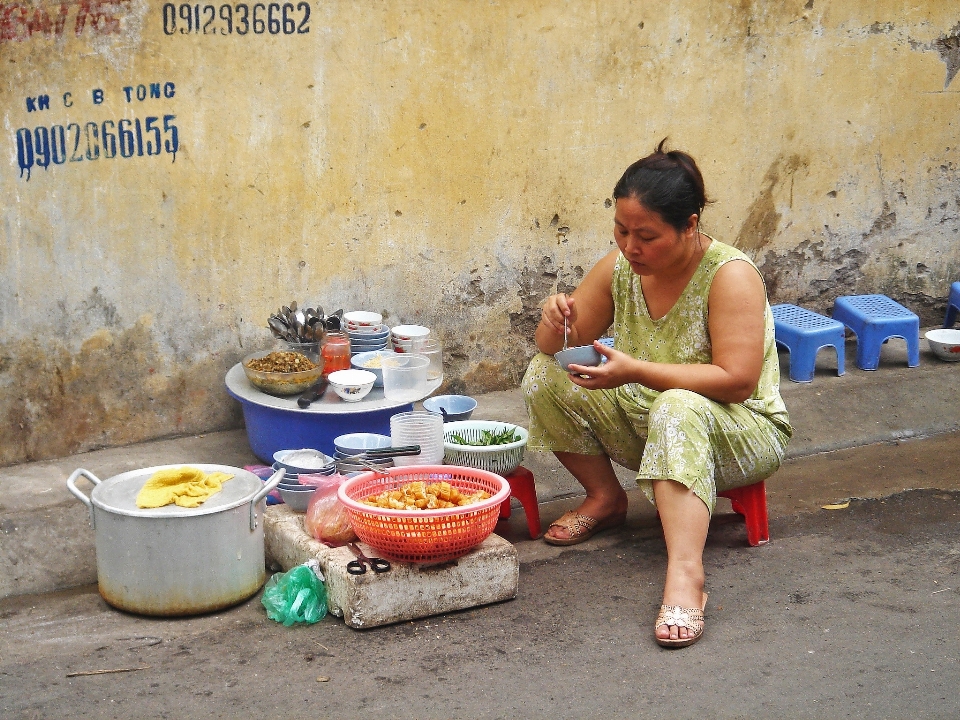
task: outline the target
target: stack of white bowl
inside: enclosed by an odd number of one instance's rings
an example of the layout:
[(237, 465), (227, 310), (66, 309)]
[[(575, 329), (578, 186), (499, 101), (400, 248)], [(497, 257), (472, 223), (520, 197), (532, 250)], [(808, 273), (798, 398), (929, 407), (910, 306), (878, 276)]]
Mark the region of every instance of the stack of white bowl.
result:
[(426, 411), (412, 411), (392, 415), (390, 422), (392, 447), (400, 447), (419, 444), (421, 451), (419, 455), (411, 456), (396, 456), (393, 463), (398, 466), (442, 464), (444, 453), (444, 437), (442, 416)]
[(351, 342), (351, 354), (381, 350), (385, 349), (389, 340), (390, 330), (382, 322), (382, 316), (378, 313), (366, 311), (352, 311), (344, 314), (343, 319), (343, 328)]
[(402, 353), (406, 353), (417, 352), (423, 345), (430, 334), (430, 329), (422, 326), (414, 325), (400, 325), (390, 329), (390, 335), (391, 343), (395, 352)]

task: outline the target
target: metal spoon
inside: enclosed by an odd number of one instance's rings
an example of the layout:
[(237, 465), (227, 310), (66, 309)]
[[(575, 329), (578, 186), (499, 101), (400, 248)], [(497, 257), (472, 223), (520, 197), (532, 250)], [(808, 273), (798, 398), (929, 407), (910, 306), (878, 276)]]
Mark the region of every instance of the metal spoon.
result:
[(277, 318), (271, 315), (268, 319), (268, 325), (275, 337), (283, 338), (287, 330), (286, 326)]
[(568, 350), (568, 331), (569, 333), (567, 318), (568, 317), (564, 316), (564, 335), (563, 350)]

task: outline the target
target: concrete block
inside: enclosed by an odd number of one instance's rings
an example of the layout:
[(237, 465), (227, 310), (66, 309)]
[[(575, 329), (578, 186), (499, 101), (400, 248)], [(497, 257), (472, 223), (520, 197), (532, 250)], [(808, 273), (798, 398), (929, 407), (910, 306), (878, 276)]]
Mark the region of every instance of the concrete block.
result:
[[(352, 628), (363, 629), (455, 611), (514, 598), (518, 590), (519, 566), (517, 551), (511, 543), (494, 534), (463, 557), (455, 561), (439, 565), (424, 565), (393, 562), (391, 570), (381, 574), (349, 575), (345, 565), (355, 557), (348, 548), (330, 548), (317, 541), (305, 531), (302, 515), (283, 505), (267, 507), (264, 521), (266, 554), (269, 561), (286, 571), (313, 558), (318, 561), (326, 579), (329, 610)], [(377, 552), (362, 543), (357, 543), (365, 555), (373, 557)]]

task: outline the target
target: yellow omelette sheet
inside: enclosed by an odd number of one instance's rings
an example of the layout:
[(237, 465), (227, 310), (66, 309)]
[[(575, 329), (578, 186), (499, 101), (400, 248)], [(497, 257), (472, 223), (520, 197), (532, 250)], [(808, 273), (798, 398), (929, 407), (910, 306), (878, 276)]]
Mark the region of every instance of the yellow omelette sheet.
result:
[(149, 478), (140, 491), (136, 500), (138, 508), (157, 508), (174, 503), (180, 507), (195, 508), (221, 490), (222, 484), (235, 476), (221, 472), (205, 473), (197, 468), (185, 467), (171, 468), (157, 471)]

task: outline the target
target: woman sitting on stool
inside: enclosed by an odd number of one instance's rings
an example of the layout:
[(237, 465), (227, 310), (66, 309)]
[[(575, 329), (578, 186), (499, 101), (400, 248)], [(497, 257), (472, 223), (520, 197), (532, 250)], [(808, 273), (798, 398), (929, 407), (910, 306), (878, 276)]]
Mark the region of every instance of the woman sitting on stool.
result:
[[(614, 237), (619, 248), (598, 261), (572, 295), (556, 294), (546, 299), (535, 337), (540, 352), (530, 363), (522, 384), (531, 421), (529, 449), (552, 451), (587, 491), (584, 502), (549, 526), (544, 541), (557, 545), (573, 545), (625, 522), (628, 500), (610, 461), (638, 471), (637, 483), (658, 508), (669, 556), (662, 605), (654, 630), (657, 643), (677, 648), (695, 643), (702, 635), (706, 597), (702, 555), (717, 492), (762, 481), (778, 470), (793, 429), (779, 391), (779, 366), (774, 337), (774, 323), (759, 270), (743, 253), (700, 232), (700, 218), (707, 201), (702, 176), (692, 157), (680, 151), (664, 152), (662, 141), (654, 153), (629, 166), (615, 187)], [(599, 367), (572, 366), (568, 375), (551, 356), (563, 347), (566, 320), (570, 346), (592, 344), (606, 359)], [(596, 342), (612, 327), (614, 349)]]

